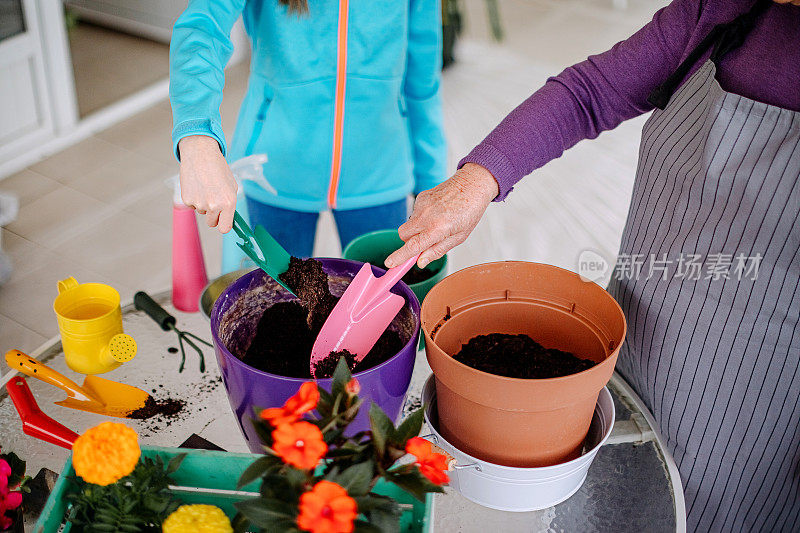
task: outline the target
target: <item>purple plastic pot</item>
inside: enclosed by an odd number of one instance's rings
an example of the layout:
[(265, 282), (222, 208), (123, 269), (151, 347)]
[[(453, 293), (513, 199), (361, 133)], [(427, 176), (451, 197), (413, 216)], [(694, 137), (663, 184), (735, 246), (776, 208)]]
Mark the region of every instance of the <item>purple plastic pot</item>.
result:
[[(250, 449), (255, 453), (264, 452), (252, 423), (254, 409), (280, 406), (296, 392), (305, 379), (280, 376), (256, 369), (242, 362), (240, 358), (246, 351), (255, 334), (257, 324), (264, 310), (275, 303), (293, 298), (273, 280), (259, 269), (246, 274), (228, 287), (215, 302), (211, 315), (211, 327), (215, 352), (230, 403)], [(398, 332), (406, 343), (398, 353), (382, 364), (354, 375), (361, 385), (361, 397), (366, 400), (358, 416), (349, 429), (352, 434), (369, 428), (368, 406), (375, 401), (395, 422), (400, 415), (413, 371), (420, 325), (420, 305), (415, 295), (405, 283), (399, 282), (392, 291), (406, 298), (406, 304), (389, 328)], [(331, 278), (331, 290), (338, 296), (364, 263), (344, 259), (320, 258), (325, 271)], [(328, 391), (331, 386), (331, 379), (320, 379), (317, 383)], [(375, 276), (382, 275), (386, 270), (373, 266)]]

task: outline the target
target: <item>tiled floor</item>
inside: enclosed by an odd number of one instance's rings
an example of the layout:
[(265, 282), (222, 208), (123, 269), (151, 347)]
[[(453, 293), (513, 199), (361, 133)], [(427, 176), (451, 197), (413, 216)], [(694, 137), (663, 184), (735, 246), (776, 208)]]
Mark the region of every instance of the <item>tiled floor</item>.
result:
[[(168, 103), (163, 102), (1, 182), (0, 190), (16, 193), (22, 202), (18, 220), (3, 229), (2, 242), (16, 266), (10, 282), (0, 288), (0, 347), (32, 350), (58, 331), (51, 307), (58, 280), (74, 275), (79, 281), (98, 281), (113, 284), (127, 300), (137, 289), (160, 290), (170, 286), (171, 193), (162, 182), (178, 172), (170, 147), (171, 118)], [(601, 51), (645, 23), (664, 0), (631, 0), (626, 12), (612, 10), (610, 0), (503, 0), (500, 4), (506, 39), (501, 45), (488, 41), (483, 0), (467, 0), (465, 18), (469, 27), (457, 51), (458, 63), (444, 73), (443, 88), (446, 127), (449, 144), (449, 169), (507, 113), (551, 74), (593, 52)], [(523, 259), (551, 263), (573, 269), (580, 250), (591, 248), (613, 260), (627, 209), (642, 119), (636, 119), (592, 142), (585, 142), (525, 180), (505, 204), (493, 206), (470, 240), (450, 254), (454, 269), (486, 260)], [(229, 69), (222, 108), (224, 129), (230, 138), (247, 81), (246, 64)], [(221, 246), (219, 236), (199, 223), (209, 274), (219, 273)], [(329, 216), (324, 216), (317, 241), (318, 255), (339, 253)]]
[(168, 76), (168, 45), (150, 40), (86, 23), (80, 22), (68, 30), (68, 35), (79, 113), (83, 117)]

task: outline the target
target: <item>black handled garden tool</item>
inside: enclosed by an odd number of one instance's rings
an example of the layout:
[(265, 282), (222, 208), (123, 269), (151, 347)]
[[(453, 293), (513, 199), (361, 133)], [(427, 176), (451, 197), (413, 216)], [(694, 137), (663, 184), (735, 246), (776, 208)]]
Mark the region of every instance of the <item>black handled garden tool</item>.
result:
[(181, 363), (179, 369), (179, 373), (184, 370), (186, 355), (185, 357), (184, 341), (192, 347), (198, 353), (200, 360), (200, 371), (205, 373), (205, 364), (203, 352), (192, 339), (213, 348), (213, 345), (191, 333), (180, 330), (176, 327), (177, 322), (175, 317), (170, 314), (147, 294), (143, 291), (139, 291), (134, 296), (134, 304), (136, 309), (144, 311), (150, 317), (165, 331), (173, 330), (178, 337), (181, 355)]

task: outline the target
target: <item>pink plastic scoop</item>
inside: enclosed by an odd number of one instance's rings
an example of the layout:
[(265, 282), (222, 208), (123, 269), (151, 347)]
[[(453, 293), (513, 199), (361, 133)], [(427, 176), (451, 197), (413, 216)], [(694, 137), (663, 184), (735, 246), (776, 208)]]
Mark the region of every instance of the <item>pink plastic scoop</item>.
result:
[(312, 376), (316, 377), (316, 366), (332, 352), (346, 350), (355, 355), (356, 362), (363, 360), (406, 302), (403, 297), (390, 292), (396, 283), (413, 267), (419, 256), (417, 255), (399, 266), (388, 270), (382, 277), (376, 278), (369, 263), (365, 263), (351, 282), (323, 325), (312, 349), (310, 367)]

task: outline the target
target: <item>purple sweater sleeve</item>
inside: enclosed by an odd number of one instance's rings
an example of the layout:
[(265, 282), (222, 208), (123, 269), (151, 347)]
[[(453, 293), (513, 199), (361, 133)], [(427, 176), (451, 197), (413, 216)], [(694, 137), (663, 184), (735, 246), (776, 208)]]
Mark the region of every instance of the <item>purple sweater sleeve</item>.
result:
[(516, 108), (476, 147), (459, 164), (459, 168), (469, 162), (480, 164), (489, 170), (498, 182), (500, 192), (495, 201), (504, 200), (516, 183), (537, 168), (558, 157), (567, 149), (584, 139), (597, 137), (602, 131), (612, 129), (622, 122), (651, 110), (647, 98), (652, 89), (661, 84), (678, 65), (699, 19), (703, 0), (674, 0), (671, 4), (656, 13), (653, 20), (628, 39), (617, 44), (609, 50), (568, 68), (559, 75), (549, 79), (544, 86)]

